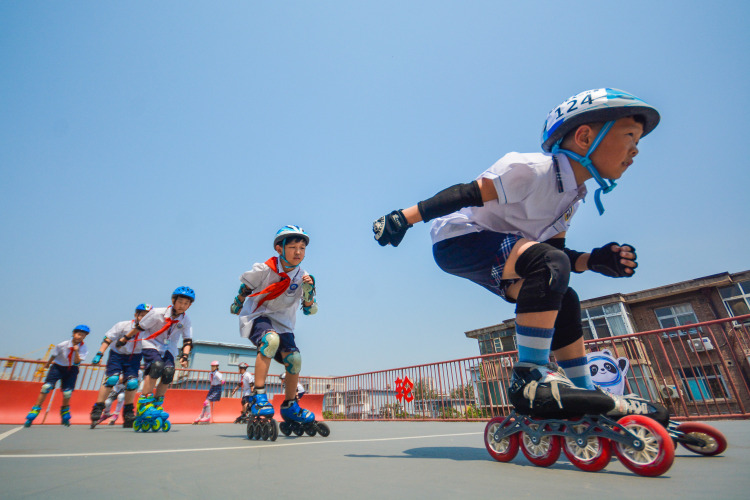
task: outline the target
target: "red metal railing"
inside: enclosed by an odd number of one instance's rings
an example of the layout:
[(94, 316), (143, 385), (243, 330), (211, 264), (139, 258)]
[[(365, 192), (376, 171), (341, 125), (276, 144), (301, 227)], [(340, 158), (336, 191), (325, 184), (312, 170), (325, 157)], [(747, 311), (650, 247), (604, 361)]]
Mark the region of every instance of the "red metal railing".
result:
[[(750, 418), (750, 337), (747, 326), (750, 322), (750, 315), (587, 341), (587, 351), (609, 350), (615, 358), (628, 358), (630, 366), (624, 390), (666, 405), (677, 420), (717, 418)], [(326, 419), (358, 420), (485, 420), (493, 416), (506, 415), (511, 411), (507, 390), (517, 351), (500, 353), (339, 377), (300, 377), (309, 394), (324, 394), (323, 410)], [(43, 362), (0, 357), (0, 379), (41, 383), (44, 377)], [(209, 384), (209, 370), (177, 369), (174, 388), (207, 391)], [(81, 364), (76, 389), (97, 390), (103, 381), (104, 367)], [(223, 371), (225, 381), (224, 397), (228, 397), (240, 381), (240, 373)], [(282, 393), (282, 384), (278, 376), (269, 375), (266, 385), (270, 395)], [(238, 390), (233, 396), (239, 398), (242, 394)]]

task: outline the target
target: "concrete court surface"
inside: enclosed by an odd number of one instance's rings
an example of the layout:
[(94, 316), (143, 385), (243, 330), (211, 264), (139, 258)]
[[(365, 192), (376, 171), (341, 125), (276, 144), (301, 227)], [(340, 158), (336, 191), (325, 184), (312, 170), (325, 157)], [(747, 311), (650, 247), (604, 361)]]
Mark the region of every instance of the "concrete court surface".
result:
[(673, 467), (659, 478), (639, 477), (614, 460), (604, 471), (590, 473), (577, 470), (563, 456), (547, 470), (531, 465), (521, 453), (510, 463), (495, 462), (486, 452), (483, 440), (484, 423), (422, 422), (330, 422), (330, 437), (279, 437), (276, 442), (250, 441), (244, 436), (245, 426), (237, 424), (175, 425), (170, 432), (140, 434), (120, 427), (54, 426), (0, 426), (0, 495), (1, 499), (31, 498), (78, 499), (259, 498), (331, 499), (338, 498), (392, 499), (493, 498), (601, 498), (606, 499), (679, 498), (750, 499), (750, 421), (714, 421), (710, 423), (726, 434), (730, 447), (719, 457), (700, 457), (678, 446)]

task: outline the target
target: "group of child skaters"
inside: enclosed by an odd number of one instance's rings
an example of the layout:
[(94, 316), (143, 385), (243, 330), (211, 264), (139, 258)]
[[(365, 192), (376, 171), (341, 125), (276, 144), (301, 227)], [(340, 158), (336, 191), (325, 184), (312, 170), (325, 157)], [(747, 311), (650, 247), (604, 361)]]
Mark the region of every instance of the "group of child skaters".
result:
[[(633, 395), (613, 395), (593, 385), (584, 348), (579, 297), (569, 284), (572, 273), (590, 271), (614, 278), (632, 278), (637, 268), (635, 245), (613, 241), (585, 253), (569, 248), (565, 240), (574, 216), (587, 196), (586, 181), (593, 178), (597, 185), (593, 200), (600, 215), (604, 214), (602, 195), (611, 192), (637, 156), (639, 141), (654, 130), (661, 118), (656, 108), (632, 94), (612, 88), (590, 89), (568, 98), (549, 112), (542, 131), (541, 153), (508, 153), (470, 182), (450, 187), (412, 206), (390, 212), (373, 222), (374, 239), (382, 246), (398, 246), (414, 223), (431, 221), (433, 259), (443, 271), (472, 281), (500, 298), (515, 305), (518, 360), (514, 365), (508, 397), (518, 411), (536, 416), (558, 418), (591, 413), (617, 417), (629, 414), (645, 414), (666, 425), (668, 411), (662, 406)], [(254, 385), (243, 368), (243, 400), (253, 416), (274, 414), (266, 395), (266, 379), (272, 358), (285, 365), (285, 400), (281, 408), (282, 417), (302, 422), (312, 418), (310, 412), (299, 407), (295, 396), (302, 360), (294, 336), (297, 309), (307, 315), (316, 313), (315, 279), (300, 267), (310, 238), (299, 226), (285, 226), (276, 234), (273, 244), (277, 254), (241, 275), (239, 291), (230, 309), (239, 316), (240, 334), (258, 348)], [(143, 356), (144, 384), (139, 403), (160, 406), (174, 371), (175, 338), (184, 337), (180, 361), (184, 363), (190, 350), (191, 327), (185, 313), (196, 297), (188, 287), (179, 287), (172, 296), (172, 307), (136, 309), (136, 318), (128, 325), (112, 327), (93, 362), (97, 363), (107, 346), (115, 341), (107, 366), (107, 378), (91, 417), (100, 411), (109, 391), (122, 375), (125, 385), (125, 423), (132, 421), (137, 366)], [(83, 340), (90, 330), (81, 324), (73, 331), (73, 339), (59, 343), (50, 362), (54, 362), (33, 412), (37, 411), (46, 394), (57, 380), (62, 380), (66, 413), (79, 363), (86, 355)]]

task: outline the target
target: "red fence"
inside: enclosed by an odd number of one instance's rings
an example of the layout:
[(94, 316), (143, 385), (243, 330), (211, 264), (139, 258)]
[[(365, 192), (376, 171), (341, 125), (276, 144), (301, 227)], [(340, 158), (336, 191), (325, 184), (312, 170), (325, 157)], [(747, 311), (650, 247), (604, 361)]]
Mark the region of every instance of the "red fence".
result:
[[(750, 319), (748, 315), (739, 317), (633, 334), (586, 341), (587, 351), (609, 350), (615, 358), (626, 358), (629, 362), (624, 390), (664, 404), (678, 420), (721, 418), (750, 418), (750, 335), (746, 326)], [(508, 414), (511, 408), (506, 394), (516, 351), (387, 370), (340, 377), (300, 377), (310, 396), (307, 406), (321, 418), (355, 420), (485, 420), (491, 417)], [(0, 423), (22, 423), (44, 379), (43, 362), (0, 358), (0, 392), (4, 403), (0, 407)], [(174, 423), (188, 422), (198, 415), (209, 384), (208, 371), (178, 369), (173, 387), (168, 394), (168, 410)], [(75, 423), (88, 423), (88, 413), (93, 402), (92, 395), (103, 382), (104, 367), (82, 364), (70, 409)], [(241, 378), (239, 374), (222, 372), (225, 376), (224, 398), (215, 409), (214, 422), (230, 422), (240, 411), (240, 391), (229, 397)], [(281, 395), (282, 385), (278, 376), (269, 375), (266, 386), (270, 396)], [(57, 412), (50, 409), (45, 423), (58, 422)]]

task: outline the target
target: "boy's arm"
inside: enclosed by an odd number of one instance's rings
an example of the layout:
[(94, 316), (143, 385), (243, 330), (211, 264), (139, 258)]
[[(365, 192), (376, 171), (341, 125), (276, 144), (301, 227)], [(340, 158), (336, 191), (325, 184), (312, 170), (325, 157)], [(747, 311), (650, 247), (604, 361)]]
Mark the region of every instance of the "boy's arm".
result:
[(376, 241), (382, 246), (390, 245), (398, 246), (404, 237), (406, 230), (416, 223), (422, 221), (426, 222), (430, 220), (450, 214), (464, 208), (474, 206), (483, 206), (485, 202), (493, 200), (498, 198), (497, 192), (491, 179), (481, 178), (466, 184), (458, 184), (441, 191), (432, 197), (422, 201), (416, 205), (402, 210), (396, 210), (372, 223)]
[(96, 365), (100, 362), (102, 357), (107, 349), (111, 343), (111, 340), (105, 336), (100, 347), (98, 351), (92, 360), (92, 364)]

